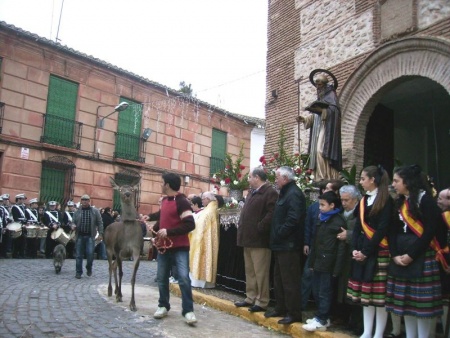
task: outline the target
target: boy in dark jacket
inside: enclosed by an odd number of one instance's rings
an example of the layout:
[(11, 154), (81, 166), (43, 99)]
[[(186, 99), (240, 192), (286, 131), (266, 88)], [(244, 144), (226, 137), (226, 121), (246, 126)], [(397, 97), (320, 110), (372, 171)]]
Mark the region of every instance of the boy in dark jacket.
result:
[(338, 195), (331, 190), (319, 196), (319, 206), (320, 212), (310, 258), (309, 265), (310, 269), (313, 270), (313, 292), (317, 305), (317, 310), (314, 319), (308, 319), (302, 327), (308, 331), (314, 331), (316, 330), (325, 331), (330, 324), (329, 313), (332, 300), (332, 285), (333, 277), (337, 277), (340, 273), (343, 267), (345, 258), (345, 243), (339, 240), (337, 236), (342, 231), (341, 227), (346, 229), (346, 221), (340, 213), (340, 208), (341, 204)]

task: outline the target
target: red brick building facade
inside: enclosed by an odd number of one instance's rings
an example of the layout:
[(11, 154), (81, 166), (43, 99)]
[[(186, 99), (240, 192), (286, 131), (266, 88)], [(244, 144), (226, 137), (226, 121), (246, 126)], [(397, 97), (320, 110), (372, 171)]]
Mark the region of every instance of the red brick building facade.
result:
[[(0, 191), (11, 195), (13, 203), (15, 194), (24, 193), (30, 198), (40, 198), (42, 202), (48, 202), (48, 197), (42, 196), (41, 187), (51, 187), (51, 180), (62, 173), (64, 183), (58, 196), (50, 196), (63, 204), (70, 199), (77, 201), (82, 194), (90, 194), (93, 204), (99, 207), (112, 206), (113, 192), (109, 182), (109, 177), (141, 178), (139, 198), (140, 212), (148, 213), (157, 209), (157, 202), (161, 192), (161, 175), (165, 170), (181, 174), (183, 183), (181, 191), (187, 194), (210, 190), (213, 186), (209, 184), (214, 131), (220, 132), (225, 138), (226, 151), (236, 156), (244, 143), (244, 165), (249, 166), (250, 134), (255, 125), (254, 119), (236, 115), (193, 98), (184, 97), (178, 92), (107, 63), (2, 22), (0, 26), (0, 101), (4, 104), (2, 108), (0, 142)], [(47, 113), (55, 108), (49, 107), (51, 92), (61, 93), (58, 83), (75, 88), (74, 115), (73, 120), (57, 117), (57, 121), (66, 123), (69, 143), (65, 146), (52, 141), (52, 133), (48, 131), (52, 115)], [(118, 143), (120, 131), (119, 115), (124, 118), (135, 118), (136, 132), (132, 140), (137, 146), (130, 151), (137, 151), (136, 156), (130, 160), (126, 153), (118, 154)], [(114, 110), (122, 100), (128, 100), (129, 107), (120, 113)], [(52, 129), (54, 134), (62, 133), (61, 139), (67, 136), (65, 130)], [(143, 131), (150, 129), (154, 132), (144, 140)], [(103, 119), (104, 126), (100, 127), (98, 120)], [(52, 99), (56, 106), (57, 97)]]
[(342, 140), (344, 167), (349, 168), (356, 163), (359, 172), (365, 165), (382, 163), (390, 172), (395, 164), (419, 163), (442, 187), (450, 185), (450, 157), (445, 145), (449, 143), (450, 115), (448, 109), (450, 102), (450, 3), (443, 0), (390, 0), (378, 1), (348, 0), (326, 1), (304, 0), (269, 0), (268, 32), (266, 124), (266, 154), (276, 149), (280, 125), (285, 125), (289, 146), (294, 152), (300, 148), (306, 153), (310, 134), (300, 125), (300, 134), (295, 118), (298, 114), (307, 115), (304, 108), (315, 99), (315, 90), (308, 77), (313, 69), (325, 69), (331, 71), (339, 81), (338, 92), (342, 114)]

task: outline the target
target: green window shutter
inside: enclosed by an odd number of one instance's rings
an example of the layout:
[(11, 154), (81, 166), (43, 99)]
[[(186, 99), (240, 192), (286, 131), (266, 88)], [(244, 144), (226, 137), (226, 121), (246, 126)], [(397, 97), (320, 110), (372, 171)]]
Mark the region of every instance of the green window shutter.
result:
[(212, 133), (212, 145), (211, 154), (210, 173), (211, 175), (224, 168), (224, 161), (226, 153), (227, 145), (227, 133), (213, 128)]
[(136, 161), (140, 160), (140, 144), (142, 120), (142, 111), (143, 107), (140, 103), (121, 97), (119, 102), (127, 102), (129, 105), (127, 109), (119, 113), (118, 122), (118, 126), (116, 142), (116, 157), (129, 160)]
[(62, 170), (43, 166), (41, 178), (40, 197), (41, 200), (46, 202), (51, 201), (57, 201), (61, 203), (62, 198), (65, 196), (64, 190), (65, 186), (66, 170)]
[(52, 75), (51, 74), (49, 83), (47, 103), (47, 109), (45, 122), (43, 142), (74, 148), (74, 138), (76, 106), (78, 93), (78, 84)]

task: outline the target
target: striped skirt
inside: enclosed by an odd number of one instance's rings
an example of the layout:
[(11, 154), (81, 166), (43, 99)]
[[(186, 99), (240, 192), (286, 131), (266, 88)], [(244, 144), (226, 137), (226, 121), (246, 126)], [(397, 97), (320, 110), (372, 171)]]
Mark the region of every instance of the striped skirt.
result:
[(424, 265), (423, 276), (419, 278), (407, 279), (388, 276), (386, 298), (386, 310), (400, 316), (405, 316), (405, 315), (417, 317), (428, 318), (440, 316), (443, 314), (440, 275), (438, 262), (435, 259), (435, 252), (430, 249), (426, 253)]
[(377, 264), (373, 281), (367, 282), (358, 281), (351, 278), (349, 280), (347, 288), (347, 297), (352, 303), (356, 303), (367, 306), (374, 306), (383, 307), (385, 304), (386, 287), (387, 275), (387, 267), (389, 263), (389, 250), (380, 249), (378, 253)]

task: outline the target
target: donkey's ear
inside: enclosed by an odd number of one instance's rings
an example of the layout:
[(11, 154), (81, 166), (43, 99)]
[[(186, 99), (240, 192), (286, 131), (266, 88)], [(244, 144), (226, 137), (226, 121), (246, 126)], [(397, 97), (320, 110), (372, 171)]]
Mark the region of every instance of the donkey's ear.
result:
[(119, 186), (118, 186), (113, 178), (114, 177), (110, 177), (110, 181), (111, 185), (113, 188), (113, 189), (118, 190), (119, 188)]

